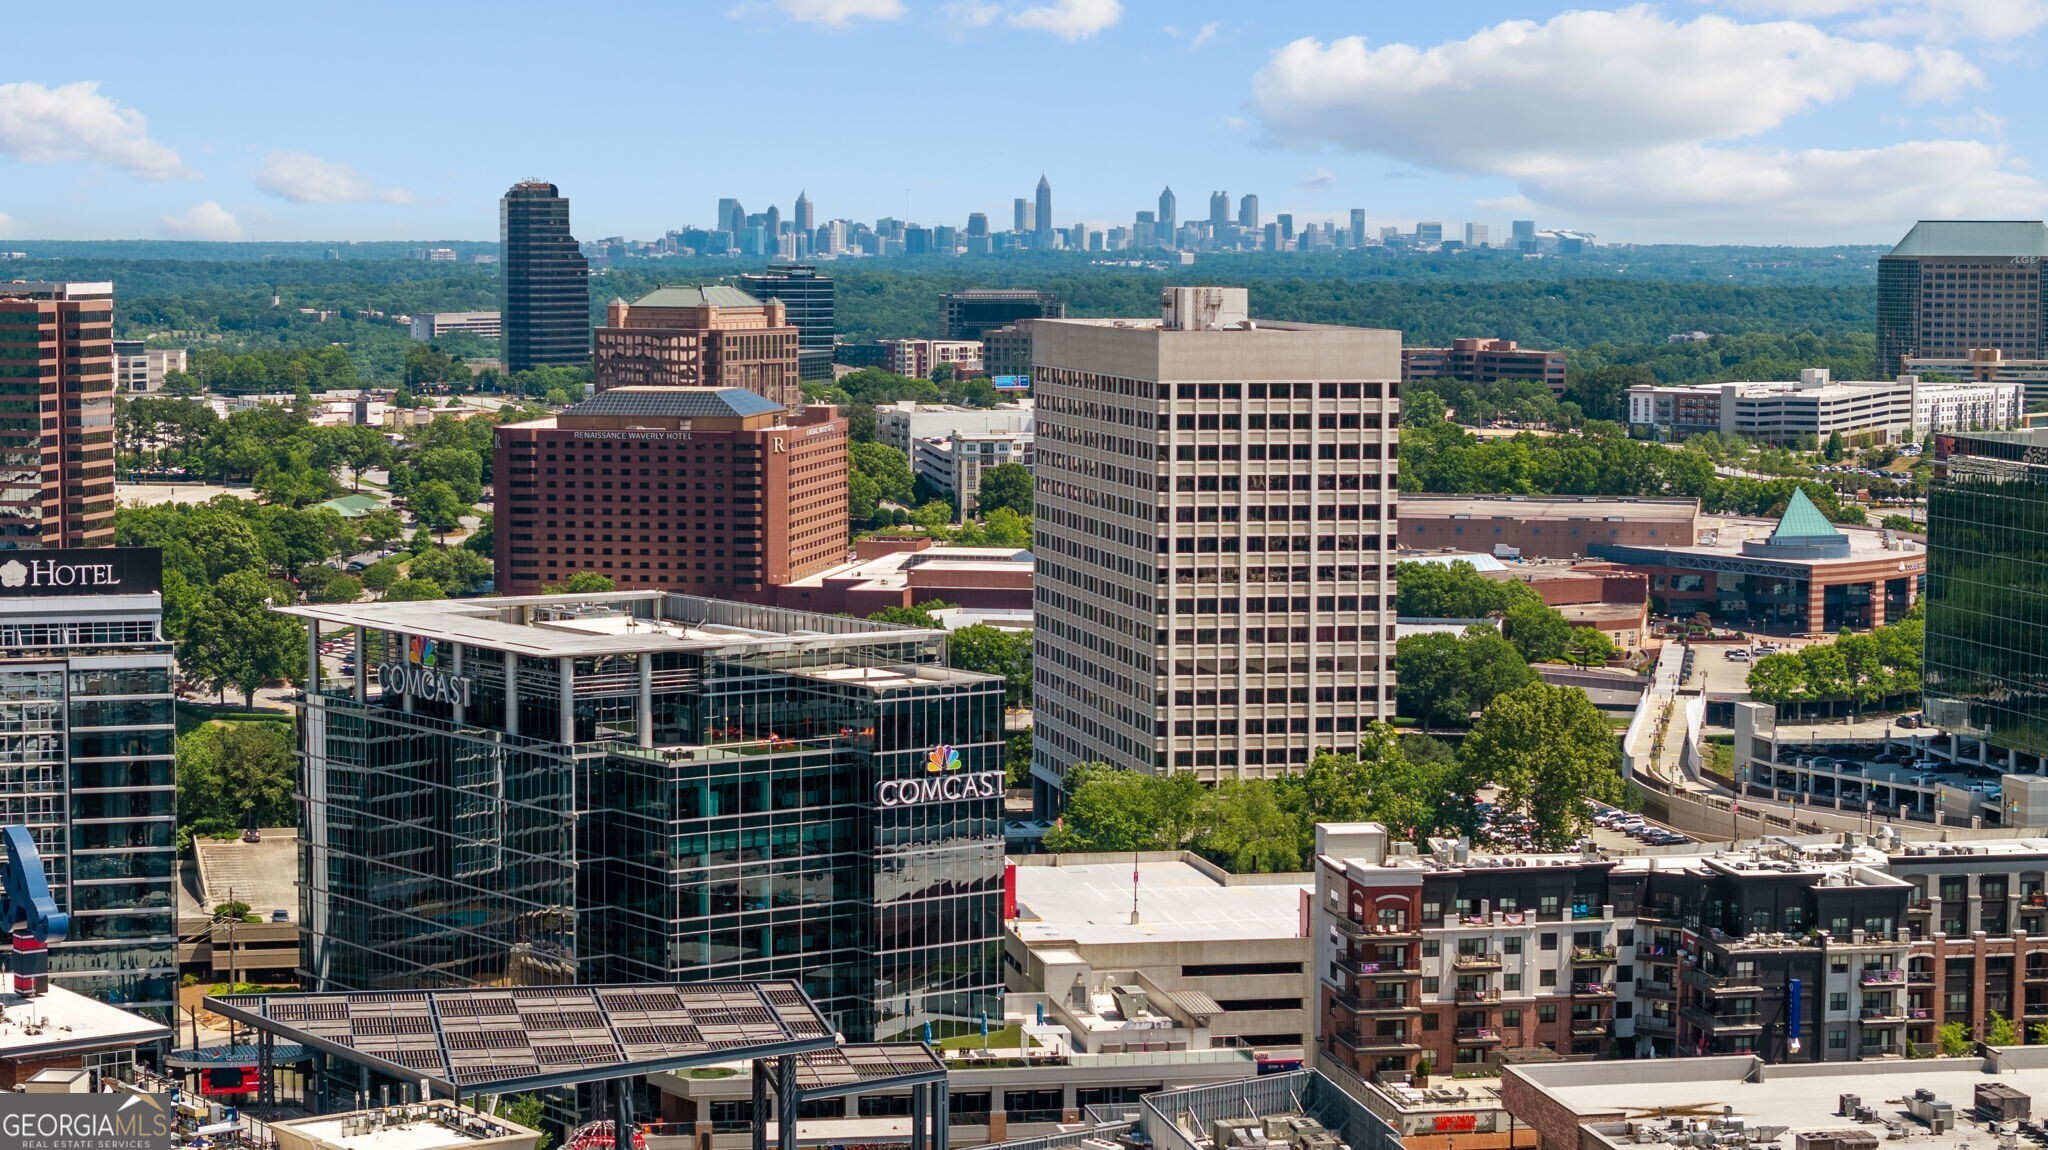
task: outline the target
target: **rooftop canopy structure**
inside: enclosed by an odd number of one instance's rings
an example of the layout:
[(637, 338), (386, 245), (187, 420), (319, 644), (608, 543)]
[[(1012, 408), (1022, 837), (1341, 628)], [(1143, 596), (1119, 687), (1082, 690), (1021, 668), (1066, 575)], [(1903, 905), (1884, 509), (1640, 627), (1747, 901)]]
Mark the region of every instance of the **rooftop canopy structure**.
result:
[(1797, 559), (1840, 559), (1850, 557), (1851, 540), (1827, 519), (1803, 489), (1795, 488), (1780, 519), (1770, 535), (1765, 540), (1743, 543), (1743, 555)]
[[(484, 987), (437, 990), (208, 996), (206, 1007), (257, 1030), (263, 1097), (272, 1097), (271, 1073), (290, 1043), (312, 1052), (314, 1106), (343, 1097), (360, 1107), (377, 1101), (371, 1076), (383, 1079), (382, 1101), (411, 1103), (442, 1094), (454, 1099), (615, 1082), (706, 1066), (753, 1062), (757, 1147), (765, 1147), (769, 1113), (765, 1098), (774, 1077), (778, 1144), (786, 1150), (796, 1147), (796, 1115), (803, 1100), (913, 1087), (913, 1148), (945, 1150), (947, 1114), (945, 1064), (921, 1042), (844, 1046), (822, 1014), (795, 981), (680, 984)], [(629, 1089), (613, 1090), (615, 1129), (632, 1127)], [(354, 1067), (353, 1081), (341, 1073), (337, 1063)]]

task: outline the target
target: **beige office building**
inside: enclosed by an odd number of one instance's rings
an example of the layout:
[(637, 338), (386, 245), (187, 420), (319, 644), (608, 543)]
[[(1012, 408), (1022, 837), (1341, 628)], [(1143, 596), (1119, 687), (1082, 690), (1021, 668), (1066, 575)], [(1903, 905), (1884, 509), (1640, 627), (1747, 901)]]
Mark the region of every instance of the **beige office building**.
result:
[(1034, 791), (1042, 809), (1054, 806), (1067, 767), (1094, 761), (1150, 772), (1193, 771), (1206, 780), (1301, 771), (1317, 747), (1355, 748), (1361, 730), (1393, 708), (1395, 498), (1400, 344), (1399, 332), (1250, 320), (1245, 289), (1169, 288), (1154, 319), (1037, 320), (1033, 326), (1036, 502)]

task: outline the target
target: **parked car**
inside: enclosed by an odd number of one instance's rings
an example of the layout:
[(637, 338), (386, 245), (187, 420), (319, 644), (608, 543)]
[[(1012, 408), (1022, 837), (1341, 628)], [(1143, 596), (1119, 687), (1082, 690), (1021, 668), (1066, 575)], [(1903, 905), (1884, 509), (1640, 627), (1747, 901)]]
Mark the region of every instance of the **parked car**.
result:
[(1723, 653), (1725, 659), (1736, 661), (1750, 661), (1753, 657), (1752, 652), (1744, 648), (1732, 648)]

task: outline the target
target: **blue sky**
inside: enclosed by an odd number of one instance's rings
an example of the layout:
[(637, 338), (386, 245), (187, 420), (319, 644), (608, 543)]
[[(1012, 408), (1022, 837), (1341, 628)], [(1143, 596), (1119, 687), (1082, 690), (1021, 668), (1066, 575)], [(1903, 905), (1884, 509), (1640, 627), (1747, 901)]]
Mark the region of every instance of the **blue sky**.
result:
[(1170, 183), (1184, 219), (1205, 214), (1210, 189), (1258, 193), (1266, 217), (1341, 218), (1361, 206), (1374, 225), (1533, 219), (1625, 241), (1890, 242), (1919, 216), (2043, 216), (2042, 56), (2048, 0), (1687, 0), (1576, 9), (1554, 4), (1136, 0), (622, 0), (577, 8), (556, 3), (130, 6), (89, 19), (48, 4), (13, 12), (0, 77), (0, 238), (486, 239), (496, 235), (496, 198), (518, 178), (547, 177), (571, 195), (577, 234), (641, 237), (711, 220), (720, 195), (758, 211), (808, 188), (820, 216), (958, 223), (977, 209), (1005, 227), (1012, 200), (1049, 175), (1059, 222), (1126, 223)]

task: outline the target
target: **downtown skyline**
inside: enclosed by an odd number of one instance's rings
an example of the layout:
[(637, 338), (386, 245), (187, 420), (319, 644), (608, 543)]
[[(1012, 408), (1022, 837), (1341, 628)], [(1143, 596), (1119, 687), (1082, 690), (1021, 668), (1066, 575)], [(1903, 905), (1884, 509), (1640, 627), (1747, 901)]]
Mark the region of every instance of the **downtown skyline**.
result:
[[(1254, 26), (1229, 4), (1192, 2), (1171, 11), (1105, 0), (945, 4), (892, 0), (780, 0), (709, 9), (620, 8), (636, 45), (718, 43), (679, 68), (658, 48), (624, 56), (599, 35), (543, 45), (464, 6), (331, 28), (295, 11), (186, 27), (137, 16), (89, 45), (64, 36), (51, 14), (26, 14), (21, 34), (44, 47), (0, 83), (0, 238), (485, 239), (493, 232), (496, 194), (517, 178), (547, 178), (577, 201), (578, 235), (651, 235), (703, 219), (717, 196), (786, 204), (805, 188), (824, 217), (959, 223), (976, 210), (998, 220), (1043, 171), (1060, 193), (1057, 225), (1115, 226), (1171, 184), (1188, 210), (1213, 187), (1259, 191), (1264, 213), (1340, 219), (1360, 205), (1373, 225), (1534, 217), (1617, 241), (1884, 242), (1917, 217), (2037, 215), (2048, 193), (2028, 167), (2043, 130), (2025, 114), (2041, 93), (2024, 48), (2039, 41), (2048, 5), (1937, 0), (1730, 0), (1566, 12), (1554, 4), (1464, 4), (1453, 15), (1310, 3)], [(748, 93), (751, 114), (708, 127), (692, 148), (641, 147), (674, 107), (719, 91)], [(303, 95), (303, 43), (323, 43), (346, 101)], [(805, 148), (758, 148), (763, 124), (804, 124)], [(204, 86), (179, 82), (193, 64), (223, 54), (237, 62)], [(489, 81), (492, 66), (522, 77), (521, 100)], [(1015, 84), (961, 80), (992, 60)], [(943, 154), (928, 164), (882, 163), (894, 154)]]

